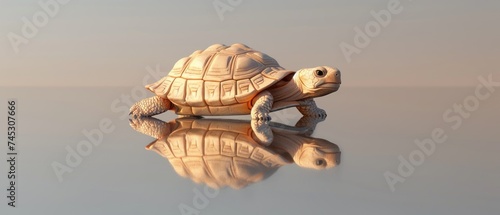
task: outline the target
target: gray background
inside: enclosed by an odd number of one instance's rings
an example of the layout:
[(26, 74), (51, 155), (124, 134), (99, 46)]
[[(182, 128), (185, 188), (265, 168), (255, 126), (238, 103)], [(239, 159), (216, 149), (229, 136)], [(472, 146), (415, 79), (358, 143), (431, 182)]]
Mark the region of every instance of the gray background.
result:
[[(456, 130), (450, 129), (450, 124), (443, 121), (442, 113), (473, 94), (479, 78), (492, 74), (494, 80), (500, 80), (497, 64), (500, 48), (498, 27), (500, 3), (496, 1), (400, 1), (404, 11), (393, 17), (392, 22), (348, 63), (339, 48), (341, 42), (353, 43), (355, 26), (362, 27), (373, 19), (369, 11), (387, 9), (387, 1), (244, 1), (220, 20), (210, 1), (72, 1), (61, 7), (59, 13), (25, 45), (21, 45), (19, 54), (14, 52), (6, 35), (10, 32), (20, 34), (23, 17), (31, 18), (40, 8), (37, 1), (0, 1), (0, 119), (5, 119), (6, 98), (17, 98), (19, 102), (19, 177), (18, 208), (8, 208), (5, 201), (0, 206), (1, 214), (180, 214), (178, 207), (182, 204), (192, 205), (194, 187), (201, 190), (205, 187), (178, 176), (166, 160), (143, 147), (154, 139), (131, 130), (122, 109), (112, 108), (114, 101), (120, 107), (129, 107), (119, 99), (130, 94), (132, 102), (147, 95), (141, 93), (143, 78), (149, 75), (147, 67), (158, 68), (165, 75), (177, 59), (215, 43), (244, 43), (276, 58), (287, 70), (320, 65), (337, 66), (343, 73), (343, 85), (337, 93), (318, 99), (318, 104), (327, 110), (329, 117), (318, 126), (314, 136), (327, 139), (339, 145), (342, 152), (342, 164), (334, 169), (319, 171), (304, 169), (294, 165), (284, 166), (268, 179), (241, 190), (223, 189), (200, 214), (442, 214), (498, 214), (500, 207), (499, 135), (498, 130), (500, 99), (498, 88), (489, 99), (480, 102), (479, 108)], [(429, 137), (435, 127), (443, 127), (448, 137), (404, 183), (398, 184), (392, 193), (382, 175), (387, 171), (397, 172), (398, 156), (406, 157), (418, 147), (412, 141)], [(64, 162), (67, 146), (75, 148), (79, 141), (85, 140), (82, 130), (95, 129), (102, 118), (109, 118), (116, 127), (72, 172), (64, 175), (64, 180), (59, 182), (51, 166), (52, 162)], [(296, 109), (272, 114), (274, 120), (293, 125), (298, 118)], [(166, 112), (159, 117), (168, 122), (176, 116)], [(0, 162), (1, 175), (6, 175), (6, 162)], [(6, 188), (6, 176), (0, 176), (1, 189)], [(0, 132), (5, 131), (5, 121), (0, 121)], [(5, 157), (5, 145), (0, 147), (1, 157)]]
[[(454, 130), (442, 118), (443, 112), (474, 92), (473, 88), (353, 88), (346, 87), (334, 94), (318, 99), (319, 105), (326, 108), (330, 116), (318, 126), (313, 136), (325, 139), (337, 144), (342, 151), (341, 164), (336, 168), (320, 171), (301, 168), (293, 164), (282, 167), (268, 179), (251, 185), (241, 190), (224, 189), (201, 210), (201, 214), (336, 214), (497, 214), (500, 209), (498, 202), (500, 198), (500, 178), (498, 153), (500, 149), (498, 128), (500, 101), (500, 93), (496, 92), (487, 100), (482, 101), (478, 110), (471, 113), (471, 117), (465, 120), (459, 129)], [(9, 88), (1, 91), (0, 98), (15, 97), (19, 100), (19, 178), (18, 209), (7, 208), (5, 200), (0, 206), (2, 213), (13, 214), (135, 214), (139, 213), (162, 214), (181, 214), (177, 206), (184, 204), (193, 206), (194, 188), (203, 190), (204, 186), (181, 177), (174, 171), (169, 162), (155, 153), (144, 149), (154, 138), (135, 132), (128, 124), (128, 120), (120, 118), (121, 113), (111, 111), (110, 104), (121, 95), (129, 93), (131, 88)], [(437, 145), (435, 153), (428, 157), (404, 183), (398, 183), (392, 193), (383, 176), (386, 171), (397, 172), (398, 156), (408, 157), (411, 152), (418, 149), (413, 140), (428, 138), (435, 127), (443, 128), (449, 137), (445, 142)], [(105, 134), (102, 143), (93, 150), (73, 172), (64, 174), (60, 183), (51, 166), (53, 162), (65, 163), (66, 147), (76, 148), (79, 142), (86, 139), (81, 130), (95, 129), (102, 118), (110, 118), (116, 128), (112, 133)], [(300, 117), (295, 109), (272, 114), (274, 120), (292, 125)], [(165, 121), (172, 120), (175, 116), (170, 112), (158, 116)], [(7, 183), (5, 177), (1, 177), (2, 188)], [(6, 163), (0, 162), (0, 168), (5, 171)], [(0, 128), (5, 131), (3, 122)]]

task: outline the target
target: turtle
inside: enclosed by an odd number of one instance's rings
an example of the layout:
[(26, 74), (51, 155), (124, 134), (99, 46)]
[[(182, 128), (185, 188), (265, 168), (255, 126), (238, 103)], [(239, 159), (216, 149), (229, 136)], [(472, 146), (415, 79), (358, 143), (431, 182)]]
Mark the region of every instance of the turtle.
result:
[(146, 85), (146, 88), (156, 95), (142, 100), (133, 105), (130, 109), (130, 114), (134, 117), (153, 116), (171, 110), (182, 116), (206, 116), (239, 115), (251, 114), (252, 119), (270, 119), (269, 112), (291, 107), (296, 107), (304, 116), (326, 116), (326, 112), (317, 106), (313, 98), (323, 96), (337, 91), (341, 83), (341, 72), (336, 68), (323, 66), (301, 69), (297, 71), (287, 70), (280, 66), (276, 60), (264, 53), (255, 50), (241, 43), (237, 43), (229, 46), (221, 44), (214, 44), (203, 50), (197, 50), (190, 55), (177, 61), (167, 75), (154, 83)]
[(301, 167), (316, 169), (327, 169), (337, 166), (340, 162), (340, 150), (338, 145), (323, 139), (310, 137), (304, 134), (307, 129), (288, 126), (278, 123), (271, 123), (274, 135), (274, 141), (268, 146), (261, 144), (250, 124), (256, 120), (249, 121), (229, 119), (185, 118), (178, 118), (167, 123), (151, 117), (133, 118), (130, 124), (135, 130), (156, 138), (153, 142), (147, 145), (146, 149), (154, 151), (168, 160), (176, 172), (180, 176), (192, 179), (195, 183), (203, 183), (213, 188), (222, 188), (227, 186), (235, 189), (239, 189), (268, 178), (282, 166), (294, 163)]

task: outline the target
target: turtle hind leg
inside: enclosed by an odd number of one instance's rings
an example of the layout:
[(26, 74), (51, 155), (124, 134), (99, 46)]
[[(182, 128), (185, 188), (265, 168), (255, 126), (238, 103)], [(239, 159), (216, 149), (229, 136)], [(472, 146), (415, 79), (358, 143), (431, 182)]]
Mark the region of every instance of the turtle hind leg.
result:
[(161, 139), (168, 136), (171, 132), (173, 129), (175, 125), (175, 123), (168, 123), (158, 119), (151, 117), (137, 117), (139, 118), (135, 118), (129, 119), (129, 124), (132, 128), (138, 132), (142, 133), (155, 138), (156, 139)]
[(172, 105), (170, 101), (167, 99), (162, 98), (158, 96), (154, 96), (154, 97), (147, 98), (140, 101), (136, 103), (130, 108), (130, 113), (128, 114), (134, 117), (146, 117), (156, 115), (164, 112), (170, 109), (171, 105)]
[(255, 96), (255, 97), (252, 101), (253, 107), (252, 105), (251, 114), (252, 119), (259, 120), (271, 120), (271, 116), (270, 118), (269, 113), (271, 111), (273, 104), (273, 98), (272, 94), (268, 91), (263, 91)]

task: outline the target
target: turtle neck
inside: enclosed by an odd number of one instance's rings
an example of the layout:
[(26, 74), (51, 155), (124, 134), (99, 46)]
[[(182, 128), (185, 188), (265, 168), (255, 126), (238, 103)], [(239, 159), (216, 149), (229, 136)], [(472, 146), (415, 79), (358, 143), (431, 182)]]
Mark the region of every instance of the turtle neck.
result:
[(304, 140), (301, 138), (295, 135), (288, 136), (286, 135), (277, 134), (275, 133), (273, 144), (275, 147), (285, 151), (292, 157), (295, 162), (297, 152), (300, 151), (300, 150)]
[(302, 86), (298, 76), (299, 76), (298, 73), (295, 73), (292, 80), (289, 81), (289, 82), (282, 86), (274, 88), (269, 89), (269, 90), (273, 96), (275, 102), (276, 101), (295, 101), (299, 100), (304, 99), (304, 95), (302, 90)]

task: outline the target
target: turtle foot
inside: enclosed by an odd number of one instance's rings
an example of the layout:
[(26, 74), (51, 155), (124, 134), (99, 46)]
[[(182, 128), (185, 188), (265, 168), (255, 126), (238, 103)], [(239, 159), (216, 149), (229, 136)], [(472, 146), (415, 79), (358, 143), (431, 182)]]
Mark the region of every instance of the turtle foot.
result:
[(269, 121), (271, 120), (271, 117), (268, 112), (265, 111), (267, 110), (261, 110), (257, 109), (253, 114), (252, 112), (252, 120)]
[(299, 128), (305, 128), (306, 130), (306, 132), (304, 132), (304, 135), (309, 136), (313, 134), (317, 124), (325, 120), (326, 119), (326, 115), (323, 116), (325, 117), (311, 116), (304, 116), (297, 122), (295, 126)]
[(327, 116), (327, 115), (326, 111), (320, 108), (317, 108), (317, 107), (313, 109), (308, 111), (306, 116), (308, 117), (312, 117), (325, 119)]
[(150, 117), (136, 117), (129, 119), (129, 125), (135, 130), (139, 132), (155, 138), (158, 139), (167, 135), (170, 133), (170, 125), (158, 119)]
[(313, 99), (306, 99), (308, 100), (301, 101), (301, 105), (296, 108), (305, 116), (310, 117), (326, 118), (328, 116), (327, 115), (326, 111), (318, 107)]
[(273, 141), (273, 133), (268, 121), (264, 120), (252, 120), (251, 122), (251, 126), (253, 131), (256, 138), (261, 144), (266, 146), (270, 145)]

